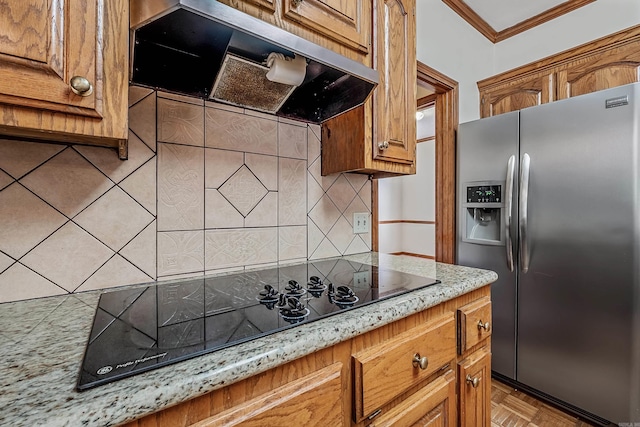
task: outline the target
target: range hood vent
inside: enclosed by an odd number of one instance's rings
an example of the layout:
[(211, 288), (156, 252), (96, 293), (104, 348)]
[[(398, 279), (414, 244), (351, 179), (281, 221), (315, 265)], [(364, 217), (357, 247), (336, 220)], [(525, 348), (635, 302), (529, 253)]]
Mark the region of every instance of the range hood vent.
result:
[[(306, 122), (320, 123), (362, 104), (378, 83), (378, 74), (375, 70), (221, 3), (211, 0), (131, 0), (131, 27), (133, 32), (131, 81), (137, 84), (206, 99), (211, 99)], [(267, 59), (271, 53), (287, 59), (302, 57), (307, 62), (305, 78), (298, 87), (271, 82), (264, 76), (268, 72)], [(225, 89), (225, 95), (221, 97), (213, 92)]]

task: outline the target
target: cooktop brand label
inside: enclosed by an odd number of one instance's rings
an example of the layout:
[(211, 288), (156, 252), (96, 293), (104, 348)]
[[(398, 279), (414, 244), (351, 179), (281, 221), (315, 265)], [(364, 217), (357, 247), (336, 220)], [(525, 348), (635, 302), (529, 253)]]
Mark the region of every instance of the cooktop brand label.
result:
[(118, 365), (114, 368), (111, 366), (105, 366), (97, 370), (97, 375), (104, 375), (109, 373), (113, 371), (113, 369), (118, 369), (125, 368), (131, 366), (135, 364), (142, 363), (152, 360), (164, 358), (167, 354), (166, 352), (160, 354), (143, 358), (137, 359), (133, 361), (129, 361)]

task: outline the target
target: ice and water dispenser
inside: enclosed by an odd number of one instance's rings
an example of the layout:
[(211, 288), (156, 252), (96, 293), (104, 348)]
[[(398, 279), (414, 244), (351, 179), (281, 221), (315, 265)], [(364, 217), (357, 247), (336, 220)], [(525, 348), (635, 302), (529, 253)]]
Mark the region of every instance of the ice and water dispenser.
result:
[(503, 194), (504, 182), (488, 181), (483, 182), (470, 182), (464, 184), (466, 199), (462, 200), (463, 207), (462, 212), (465, 217), (463, 220), (462, 240), (465, 242), (489, 245), (500, 245), (504, 244), (504, 228), (502, 225), (504, 204), (502, 196)]

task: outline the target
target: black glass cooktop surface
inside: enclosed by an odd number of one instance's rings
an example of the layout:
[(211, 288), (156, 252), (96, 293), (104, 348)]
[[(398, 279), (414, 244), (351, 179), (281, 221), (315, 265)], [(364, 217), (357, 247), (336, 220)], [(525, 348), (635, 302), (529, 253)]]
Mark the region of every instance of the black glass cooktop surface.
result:
[(76, 388), (80, 391), (184, 360), (293, 327), (437, 283), (437, 280), (340, 259), (328, 260), (214, 277), (203, 277), (104, 293), (100, 296)]

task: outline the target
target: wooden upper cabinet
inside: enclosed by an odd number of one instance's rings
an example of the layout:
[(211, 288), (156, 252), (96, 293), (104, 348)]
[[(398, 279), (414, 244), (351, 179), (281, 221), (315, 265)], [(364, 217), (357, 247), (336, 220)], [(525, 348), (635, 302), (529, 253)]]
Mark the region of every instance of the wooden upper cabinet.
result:
[[(78, 142), (119, 148), (121, 156), (126, 156), (127, 120), (128, 27), (128, 0), (6, 0), (0, 3), (0, 76), (0, 115), (4, 118), (0, 122), (0, 131), (6, 134), (43, 139)], [(74, 75), (85, 79), (90, 86), (75, 85), (76, 92), (71, 88)]]
[(492, 90), (488, 90), (481, 94), (481, 117), (488, 117), (542, 104), (555, 100), (555, 92), (554, 73), (550, 72), (543, 72), (511, 81), (507, 84)]
[(571, 62), (559, 68), (557, 73), (558, 77), (558, 99), (564, 99), (627, 84), (633, 83), (638, 81), (640, 69), (640, 43), (630, 43)]
[(374, 51), (374, 62), (379, 73), (379, 85), (374, 94), (374, 124), (373, 155), (375, 160), (389, 160), (394, 162), (411, 164), (415, 161), (416, 127), (415, 117), (416, 107), (416, 85), (417, 79), (415, 41), (416, 34), (415, 9), (415, 0), (376, 0), (374, 26), (376, 34), (376, 47)]
[(557, 100), (564, 99), (639, 81), (640, 71), (640, 26), (636, 26), (521, 67), (478, 82), (480, 94), (480, 107), (481, 117), (487, 117), (517, 110)]
[[(76, 7), (65, 7), (65, 1), (32, 0), (11, 1), (9, 8), (3, 8), (0, 14), (0, 26), (4, 35), (0, 39), (0, 72), (3, 77), (0, 81), (0, 101), (19, 106), (33, 107), (94, 117), (102, 117), (102, 105), (98, 101), (96, 62), (97, 38), (96, 40), (98, 6), (95, 1), (78, 1)], [(82, 76), (90, 82), (94, 89), (90, 95), (84, 96), (75, 94), (71, 89), (70, 80), (74, 76)]]
[(352, 49), (365, 53), (369, 52), (371, 35), (370, 28), (371, 0), (282, 0), (284, 17), (290, 20), (298, 22), (307, 27)]

